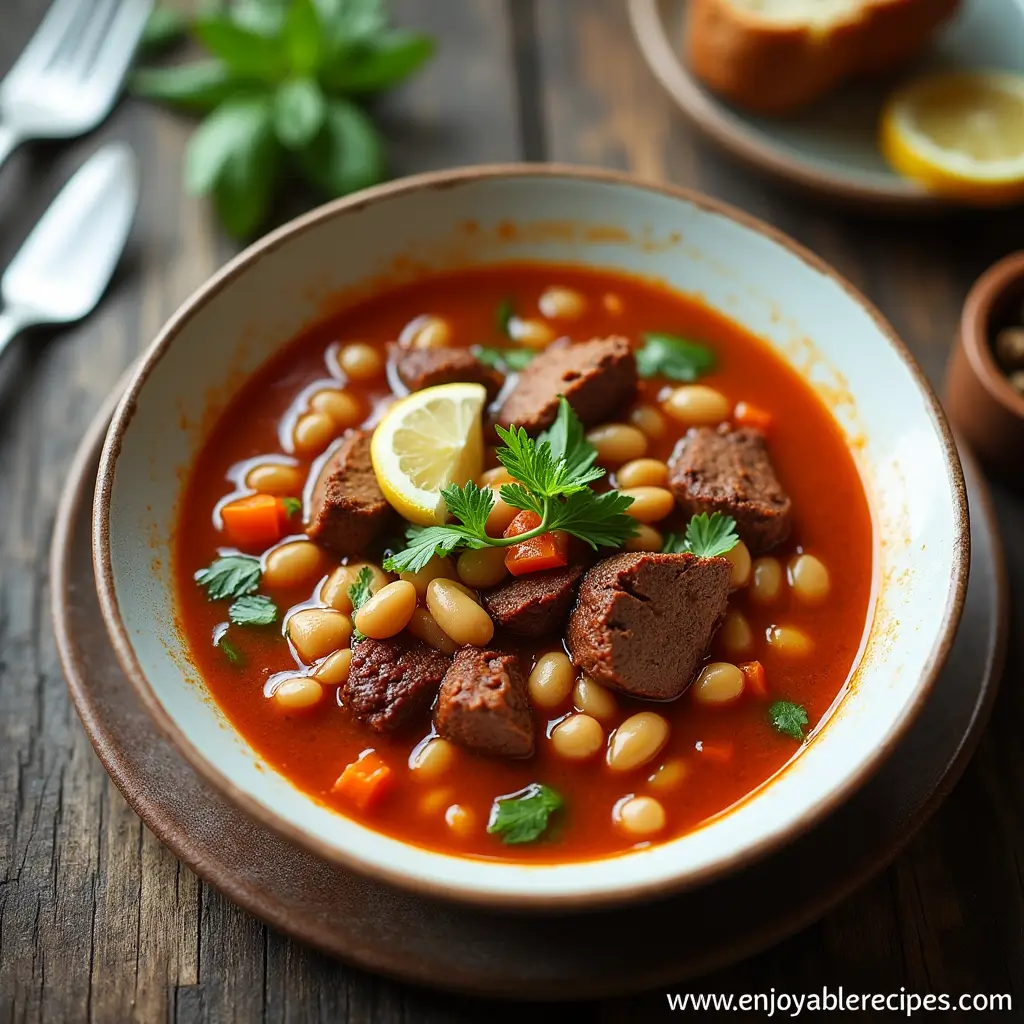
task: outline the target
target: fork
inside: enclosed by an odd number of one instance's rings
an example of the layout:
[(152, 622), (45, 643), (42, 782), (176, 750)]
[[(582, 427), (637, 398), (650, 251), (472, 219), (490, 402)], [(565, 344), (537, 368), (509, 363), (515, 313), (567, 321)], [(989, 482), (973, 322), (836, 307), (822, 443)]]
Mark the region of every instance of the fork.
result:
[(30, 138), (62, 139), (84, 134), (98, 125), (111, 111), (155, 0), (54, 0), (39, 28), (0, 85), (0, 166), (17, 145)]

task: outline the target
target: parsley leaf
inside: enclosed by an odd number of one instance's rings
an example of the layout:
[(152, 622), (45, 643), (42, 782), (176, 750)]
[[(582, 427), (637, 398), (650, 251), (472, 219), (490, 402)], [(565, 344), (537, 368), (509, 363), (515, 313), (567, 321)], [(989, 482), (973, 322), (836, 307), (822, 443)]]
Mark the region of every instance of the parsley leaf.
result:
[(713, 369), (715, 364), (714, 353), (706, 347), (670, 334), (657, 332), (643, 334), (644, 343), (635, 353), (638, 372), (641, 378), (661, 376), (671, 380), (689, 383)]
[(280, 499), (288, 518), (291, 518), (302, 512), (302, 501), (294, 497), (284, 497)]
[(517, 793), (495, 799), (487, 829), (489, 834), (500, 835), (506, 844), (518, 844), (536, 841), (547, 828), (550, 816), (563, 806), (564, 801), (556, 791), (543, 784), (532, 783)]
[(494, 495), (491, 488), (480, 488), (474, 482), (470, 481), (463, 486), (449, 485), (443, 488), (441, 492), (449, 513), (461, 521), (467, 530), (475, 534), (485, 534), (487, 521), (494, 504)]
[(496, 312), (496, 320), (499, 332), (503, 336), (511, 338), (510, 327), (510, 321), (515, 317), (515, 308), (513, 299), (507, 298), (500, 303)]
[(261, 576), (260, 561), (255, 557), (243, 555), (231, 555), (218, 558), (207, 568), (195, 574), (195, 578), (198, 584), (206, 589), (208, 599), (215, 600), (241, 597), (255, 592), (258, 588)]
[(735, 531), (735, 520), (731, 517), (715, 511), (710, 515), (702, 513), (693, 516), (688, 523), (685, 536), (674, 533), (667, 534), (662, 550), (665, 553), (691, 553), (699, 557), (716, 557), (728, 554), (739, 542), (739, 538)]
[(588, 489), (570, 494), (564, 503), (556, 507), (551, 517), (549, 529), (564, 531), (587, 543), (591, 548), (606, 547), (620, 547), (640, 530), (638, 522), (624, 512), (633, 502), (633, 498), (618, 491), (610, 491), (598, 494)]
[[(352, 605), (352, 615), (372, 597), (371, 586), (373, 579), (373, 570), (368, 566), (363, 566), (360, 570), (355, 581), (349, 586), (348, 595)], [(365, 634), (353, 627), (352, 642), (357, 642), (365, 639)]]
[[(554, 435), (554, 440), (564, 448), (564, 454), (556, 455), (551, 442), (544, 434), (534, 442), (520, 426), (507, 430), (499, 426), (495, 430), (506, 445), (496, 452), (499, 461), (522, 486), (544, 499), (567, 495), (587, 488), (590, 483), (604, 476), (606, 471), (592, 465), (597, 452), (581, 437), (578, 442), (569, 431), (576, 428), (564, 428), (563, 433)], [(569, 410), (568, 415), (579, 424), (567, 402), (559, 408)]]
[(232, 623), (239, 626), (268, 626), (276, 622), (278, 615), (278, 608), (271, 598), (264, 595), (250, 595), (240, 597), (229, 606), (228, 613), (229, 618)]
[(770, 706), (767, 713), (770, 724), (779, 732), (800, 742), (805, 740), (805, 728), (809, 722), (807, 712), (803, 706), (789, 701), (777, 701)]
[(407, 547), (389, 556), (384, 562), (384, 569), (389, 572), (419, 572), (436, 554), (442, 556), (448, 554), (461, 545), (472, 547), (488, 547), (486, 541), (475, 543), (476, 538), (464, 528), (454, 525), (424, 527), (412, 526), (407, 531)]
[(558, 412), (552, 426), (542, 433), (538, 439), (542, 442), (547, 442), (554, 457), (565, 461), (568, 473), (575, 481), (586, 478), (587, 482), (598, 479), (604, 475), (604, 470), (592, 468), (597, 457), (597, 451), (586, 438), (582, 423), (565, 397), (560, 395)]
[(493, 368), (505, 371), (519, 372), (526, 368), (536, 355), (534, 351), (522, 348), (512, 348), (502, 349), (483, 346), (478, 346), (473, 349), (475, 357), (482, 363)]

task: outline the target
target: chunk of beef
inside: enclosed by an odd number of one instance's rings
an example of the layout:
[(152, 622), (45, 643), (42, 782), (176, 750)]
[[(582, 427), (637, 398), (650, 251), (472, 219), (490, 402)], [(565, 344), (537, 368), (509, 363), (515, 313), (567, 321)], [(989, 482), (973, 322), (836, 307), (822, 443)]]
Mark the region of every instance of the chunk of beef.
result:
[(724, 425), (717, 427), (691, 428), (679, 441), (669, 461), (669, 485), (681, 509), (687, 516), (718, 511), (735, 519), (739, 536), (755, 554), (766, 551), (784, 541), (790, 532), (791, 502), (778, 480), (768, 455), (763, 434), (751, 428), (732, 429)]
[(568, 621), (567, 642), (572, 663), (600, 684), (639, 697), (660, 700), (677, 699), (693, 680), (715, 632), (725, 614), (730, 585), (731, 564), (724, 558), (700, 558), (692, 555), (637, 552), (619, 554), (603, 560), (590, 569), (581, 582), (577, 604)]
[(525, 637), (538, 637), (555, 632), (560, 632), (570, 611), (578, 582), (584, 571), (583, 565), (571, 565), (565, 567), (527, 574), (517, 577), (482, 594), (483, 605), (497, 625), (512, 634)]
[(380, 489), (373, 471), (370, 454), (370, 435), (362, 430), (347, 430), (337, 447), (325, 461), (313, 489), (310, 520), (306, 527), (306, 534), (313, 540), (341, 556), (365, 555), (366, 550), (395, 519), (394, 513)]
[(585, 426), (593, 426), (607, 419), (616, 409), (632, 400), (635, 394), (638, 380), (635, 358), (627, 340), (621, 337), (611, 337), (575, 344), (550, 347), (536, 356), (520, 375), (513, 390), (505, 397), (494, 421), (502, 427), (520, 426), (533, 436), (552, 424), (557, 414), (559, 395), (564, 395)]
[(495, 398), (504, 383), (504, 375), (499, 371), (482, 363), (467, 348), (401, 349), (396, 360), (397, 375), (411, 392), (434, 386), (457, 382), (470, 382), (482, 384), (486, 388), (488, 401)]
[(496, 650), (465, 647), (458, 651), (443, 680), (434, 714), (435, 727), (440, 735), (465, 748), (481, 754), (503, 757), (529, 757), (534, 749), (534, 728), (528, 701), (526, 680), (517, 657)]
[(343, 702), (357, 720), (364, 722), (377, 732), (393, 732), (423, 724), (429, 717), (430, 709), (450, 663), (449, 658), (423, 642), (404, 635), (384, 640), (363, 639), (354, 646), (348, 679), (342, 689)]

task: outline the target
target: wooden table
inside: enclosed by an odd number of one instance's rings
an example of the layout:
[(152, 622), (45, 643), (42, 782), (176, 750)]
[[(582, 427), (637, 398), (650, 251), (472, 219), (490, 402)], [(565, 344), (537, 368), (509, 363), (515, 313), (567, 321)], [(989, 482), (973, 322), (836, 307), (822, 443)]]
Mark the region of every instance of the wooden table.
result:
[[(64, 146), (25, 146), (0, 173), (0, 265), (5, 264), (59, 184), (102, 139), (120, 137), (132, 143), (144, 166), (142, 207), (126, 258), (100, 311), (77, 328), (22, 337), (0, 366), (0, 868), (0, 1018), (13, 1021), (404, 1021), (637, 1020), (665, 1013), (663, 995), (570, 1007), (504, 1007), (412, 989), (329, 961), (265, 927), (202, 883), (161, 846), (128, 808), (94, 756), (65, 692), (48, 618), (47, 556), (54, 509), (72, 453), (103, 396), (178, 303), (231, 253), (204, 204), (181, 198), (181, 157), (189, 122), (129, 100), (94, 137)], [(695, 186), (775, 223), (830, 261), (881, 306), (934, 382), (939, 383), (964, 294), (983, 268), (1024, 240), (1020, 213), (903, 225), (823, 208), (774, 189), (705, 148), (656, 85), (634, 46), (621, 0), (402, 0), (393, 4), (398, 21), (436, 33), (441, 53), (429, 71), (380, 106), (396, 174), (476, 162), (554, 160), (604, 165)], [(699, 992), (813, 991), (825, 984), (863, 991), (1010, 992), (1024, 1006), (1024, 717), (1022, 607), (1018, 607), (1006, 678), (991, 725), (967, 774), (935, 817), (889, 870), (817, 925), (768, 953), (693, 984)], [(39, 19), (46, 0), (1, 0), (0, 74), (9, 67)], [(1024, 503), (997, 489), (996, 495), (1013, 584), (1024, 584)]]

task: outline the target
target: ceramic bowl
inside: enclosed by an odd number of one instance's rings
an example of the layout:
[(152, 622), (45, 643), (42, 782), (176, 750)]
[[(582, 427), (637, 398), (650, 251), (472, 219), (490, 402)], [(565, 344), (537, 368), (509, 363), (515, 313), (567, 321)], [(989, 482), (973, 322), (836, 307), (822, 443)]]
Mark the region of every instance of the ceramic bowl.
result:
[(1013, 387), (996, 361), (992, 348), (992, 337), (1001, 327), (1020, 324), (1024, 316), (1024, 251), (1007, 255), (987, 270), (973, 285), (963, 306), (959, 335), (948, 365), (945, 387), (945, 405), (953, 425), (991, 472), (998, 474), (1019, 488), (1024, 484), (1024, 396)]
[[(510, 166), (449, 171), (398, 181), (325, 206), (271, 234), (235, 259), (187, 301), (150, 346), (115, 414), (102, 455), (94, 508), (94, 556), (101, 606), (120, 662), (160, 727), (203, 777), (244, 810), (316, 854), (386, 882), (444, 898), (520, 908), (589, 907), (666, 893), (736, 868), (789, 840), (840, 804), (879, 766), (920, 710), (952, 643), (962, 606), (969, 564), (968, 522), (963, 477), (951, 435), (932, 392), (891, 328), (854, 289), (821, 261), (770, 227), (700, 195), (611, 173), (564, 167)], [(375, 832), (305, 796), (258, 758), (226, 720), (198, 677), (175, 624), (170, 548), (183, 479), (211, 421), (248, 374), (331, 304), (436, 268), (514, 260), (572, 262), (643, 274), (700, 297), (767, 341), (811, 383), (832, 409), (854, 452), (872, 505), (875, 529), (876, 597), (858, 665), (831, 715), (783, 770), (742, 802), (682, 838), (608, 859), (561, 865), (531, 865), (463, 858), (425, 850)]]

